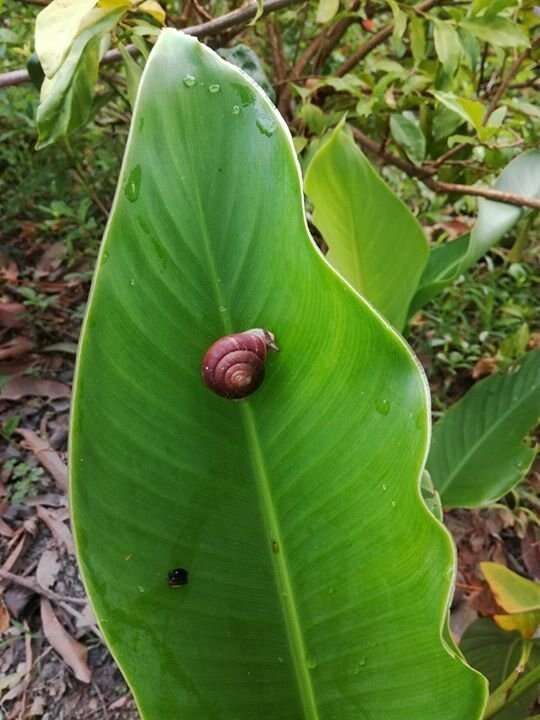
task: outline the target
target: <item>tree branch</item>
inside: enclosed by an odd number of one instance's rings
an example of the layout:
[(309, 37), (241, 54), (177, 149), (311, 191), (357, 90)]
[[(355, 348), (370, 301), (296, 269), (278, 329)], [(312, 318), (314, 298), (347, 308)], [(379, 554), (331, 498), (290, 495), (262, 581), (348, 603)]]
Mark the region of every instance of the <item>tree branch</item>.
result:
[[(204, 23), (181, 29), (185, 33), (197, 37), (207, 37), (218, 35), (228, 29), (245, 24), (255, 16), (257, 11), (257, 3), (253, 2), (246, 6)], [(27, 69), (21, 69), (0, 74), (0, 89), (29, 82), (30, 78)], [(302, 0), (266, 0), (264, 7), (263, 16), (297, 3)], [(114, 49), (107, 52), (102, 59), (103, 64), (118, 62), (121, 58), (120, 50)], [(134, 46), (129, 46), (128, 50), (132, 53), (137, 52)]]
[[(391, 22), (371, 37), (364, 43), (339, 67), (335, 73), (336, 76), (341, 77), (345, 75), (349, 72), (374, 49), (388, 39), (393, 31), (393, 22)], [(424, 0), (411, 8), (419, 12), (425, 12), (437, 5), (448, 1), (446, 0)]]
[(531, 46), (518, 55), (514, 61), (508, 72), (497, 88), (487, 108), (483, 123), (485, 125), (497, 107), (501, 99), (508, 89), (513, 80), (517, 75), (522, 64), (529, 55), (531, 51), (540, 41), (540, 36), (532, 41)]
[(436, 193), (459, 193), (465, 195), (482, 197), (493, 201), (540, 210), (540, 199), (522, 196), (514, 193), (505, 192), (485, 187), (444, 182), (435, 178), (436, 169), (417, 166), (402, 158), (391, 154), (375, 141), (370, 138), (357, 128), (352, 127), (353, 134), (358, 143), (366, 150), (380, 158), (384, 163), (397, 167), (411, 177), (417, 178)]

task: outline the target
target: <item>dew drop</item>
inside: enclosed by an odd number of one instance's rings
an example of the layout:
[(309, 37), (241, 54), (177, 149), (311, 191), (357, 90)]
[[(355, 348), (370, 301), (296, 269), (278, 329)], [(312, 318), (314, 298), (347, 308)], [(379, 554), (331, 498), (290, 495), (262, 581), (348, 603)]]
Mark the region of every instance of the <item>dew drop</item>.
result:
[(308, 669), (312, 670), (316, 668), (317, 666), (317, 661), (315, 657), (311, 656), (307, 656), (306, 659), (306, 665)]
[(185, 86), (189, 88), (193, 87), (196, 83), (196, 79), (193, 75), (189, 74), (188, 74), (183, 78), (183, 82)]
[(392, 500), (391, 503), (392, 507), (394, 507), (395, 508), (397, 504), (395, 500)]
[(105, 265), (106, 263), (109, 259), (110, 255), (108, 251), (106, 251), (103, 253), (102, 260), (102, 265)]
[(228, 310), (227, 309), (225, 306), (219, 306), (219, 312), (224, 313)]
[(232, 109), (232, 113), (235, 115), (238, 115), (240, 112), (240, 106), (236, 105), (234, 105)]
[(131, 280), (130, 278), (129, 285), (132, 287), (136, 286), (135, 285), (135, 280), (132, 278)]
[(388, 489), (386, 484), (382, 484), (382, 489), (385, 493), (387, 490)]
[(257, 117), (256, 121), (256, 125), (258, 129), (261, 133), (267, 137), (271, 137), (275, 131), (276, 125), (273, 119), (265, 115), (262, 114)]
[(221, 87), (218, 83), (214, 84), (209, 85), (208, 90), (211, 94), (215, 94), (221, 91)]
[(281, 665), (284, 661), (283, 657), (279, 656), (278, 656), (277, 660)]
[(127, 198), (130, 202), (135, 202), (139, 195), (140, 190), (142, 173), (140, 165), (136, 165), (132, 170), (129, 175), (128, 180), (125, 187), (125, 194)]
[(375, 404), (375, 408), (378, 413), (384, 416), (388, 415), (390, 408), (390, 401), (386, 399), (378, 399)]

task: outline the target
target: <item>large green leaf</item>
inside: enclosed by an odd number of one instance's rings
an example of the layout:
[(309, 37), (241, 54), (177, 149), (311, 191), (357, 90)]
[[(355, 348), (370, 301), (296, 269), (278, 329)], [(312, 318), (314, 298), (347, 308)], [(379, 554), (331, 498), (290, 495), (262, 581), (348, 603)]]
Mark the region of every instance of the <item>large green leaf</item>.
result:
[(410, 211), (388, 187), (373, 168), (348, 133), (337, 127), (314, 155), (306, 173), (306, 192), (314, 206), (313, 219), (329, 247), (327, 258), (336, 269), (398, 329), (403, 327), (411, 299), (416, 290), (428, 256), (428, 244), (421, 227)]
[[(190, 37), (167, 29), (160, 36), (143, 73), (118, 190), (102, 249), (82, 335), (75, 390), (70, 458), (73, 522), (82, 572), (102, 630), (130, 684), (144, 720), (272, 719), (345, 720), (478, 720), (484, 703), (485, 681), (454, 656), (442, 639), (454, 568), (451, 539), (420, 500), (419, 480), (429, 437), (427, 387), (417, 364), (402, 340), (326, 263), (307, 234), (299, 170), (289, 132), (266, 96), (248, 77)], [(206, 349), (219, 335), (261, 326), (274, 331), (281, 352), (272, 354), (263, 386), (248, 400), (236, 402), (215, 396), (202, 385), (199, 362)], [(167, 587), (167, 572), (177, 566), (189, 571), (189, 583), (175, 590)]]
[(519, 369), (510, 373), (495, 375), (478, 383), (459, 401), (448, 410), (434, 428), (431, 447), (427, 465), (434, 484), (446, 506), (473, 507), (488, 503), (502, 496), (521, 480), (535, 458), (536, 450), (523, 443), (524, 437), (540, 418), (540, 349), (527, 354)]
[[(480, 198), (478, 204), (478, 215), (471, 233), (452, 242), (432, 249), (417, 292), (411, 304), (410, 314), (416, 311), (469, 268), (492, 247), (500, 241), (508, 231), (512, 229), (524, 213), (524, 208)], [(505, 168), (495, 183), (494, 188), (503, 192), (510, 192), (532, 198), (540, 196), (540, 151), (530, 150), (513, 159)]]

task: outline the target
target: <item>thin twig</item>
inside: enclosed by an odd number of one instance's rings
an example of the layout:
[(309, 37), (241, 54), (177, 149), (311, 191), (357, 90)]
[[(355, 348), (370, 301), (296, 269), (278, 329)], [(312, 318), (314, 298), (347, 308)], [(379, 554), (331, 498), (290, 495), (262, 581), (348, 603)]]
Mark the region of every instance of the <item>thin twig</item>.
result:
[(437, 193), (459, 193), (465, 195), (482, 197), (494, 201), (512, 205), (540, 210), (540, 199), (522, 196), (514, 193), (505, 192), (479, 186), (451, 183), (438, 180), (434, 177), (436, 171), (433, 167), (417, 166), (402, 158), (394, 155), (383, 149), (378, 142), (374, 141), (357, 128), (353, 127), (352, 131), (355, 138), (360, 145), (370, 152), (378, 156), (384, 163), (397, 167), (411, 177), (415, 177), (419, 179), (428, 187)]
[(518, 55), (512, 64), (506, 75), (497, 88), (487, 108), (483, 123), (485, 125), (490, 117), (498, 106), (501, 99), (508, 89), (511, 83), (518, 73), (522, 64), (529, 55), (532, 48), (536, 46), (540, 40), (539, 36), (532, 41), (531, 46)]
[[(184, 33), (196, 37), (208, 37), (217, 35), (231, 28), (248, 23), (256, 14), (258, 5), (255, 1), (248, 5), (206, 22), (182, 29)], [(8, 72), (0, 75), (0, 89), (29, 82), (30, 78), (27, 70), (22, 69)], [(297, 3), (302, 0), (267, 0), (264, 6), (263, 16)], [(102, 61), (103, 64), (113, 63), (122, 59), (119, 49), (112, 49), (105, 54)], [(126, 48), (132, 54), (137, 54), (137, 49), (131, 45)]]
[(85, 599), (59, 595), (54, 592), (44, 588), (29, 578), (20, 576), (0, 568), (0, 578), (1, 578), (25, 588), (48, 599), (58, 603), (66, 602), (81, 605), (87, 605), (87, 600)]
[[(388, 39), (392, 35), (394, 24), (391, 22), (371, 37), (356, 50), (337, 70), (334, 74), (340, 78), (350, 72), (355, 66), (377, 47)], [(413, 8), (420, 12), (425, 12), (437, 5), (447, 2), (449, 0), (423, 0)]]

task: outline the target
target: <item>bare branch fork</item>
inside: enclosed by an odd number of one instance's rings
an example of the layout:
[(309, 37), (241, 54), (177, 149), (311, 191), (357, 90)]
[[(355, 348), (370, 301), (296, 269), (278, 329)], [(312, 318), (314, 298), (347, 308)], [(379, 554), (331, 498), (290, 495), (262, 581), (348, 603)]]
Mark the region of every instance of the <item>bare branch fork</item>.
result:
[(512, 205), (540, 210), (540, 198), (527, 197), (516, 194), (479, 186), (445, 182), (435, 178), (436, 169), (417, 166), (402, 158), (388, 152), (377, 142), (372, 139), (356, 127), (352, 127), (353, 135), (358, 143), (367, 151), (375, 155), (385, 164), (395, 166), (410, 176), (418, 179), (435, 192), (440, 193), (459, 193), (465, 195), (482, 197), (494, 201)]
[[(258, 6), (255, 1), (246, 6), (204, 23), (182, 29), (184, 33), (197, 37), (210, 37), (221, 33), (229, 29), (248, 23), (256, 15)], [(31, 80), (27, 69), (20, 69), (0, 74), (0, 89), (26, 83)], [(297, 3), (302, 0), (265, 0), (263, 16)], [(118, 62), (121, 58), (120, 50), (114, 49), (107, 52), (102, 59), (103, 64)], [(134, 45), (128, 47), (131, 52), (135, 51)]]

